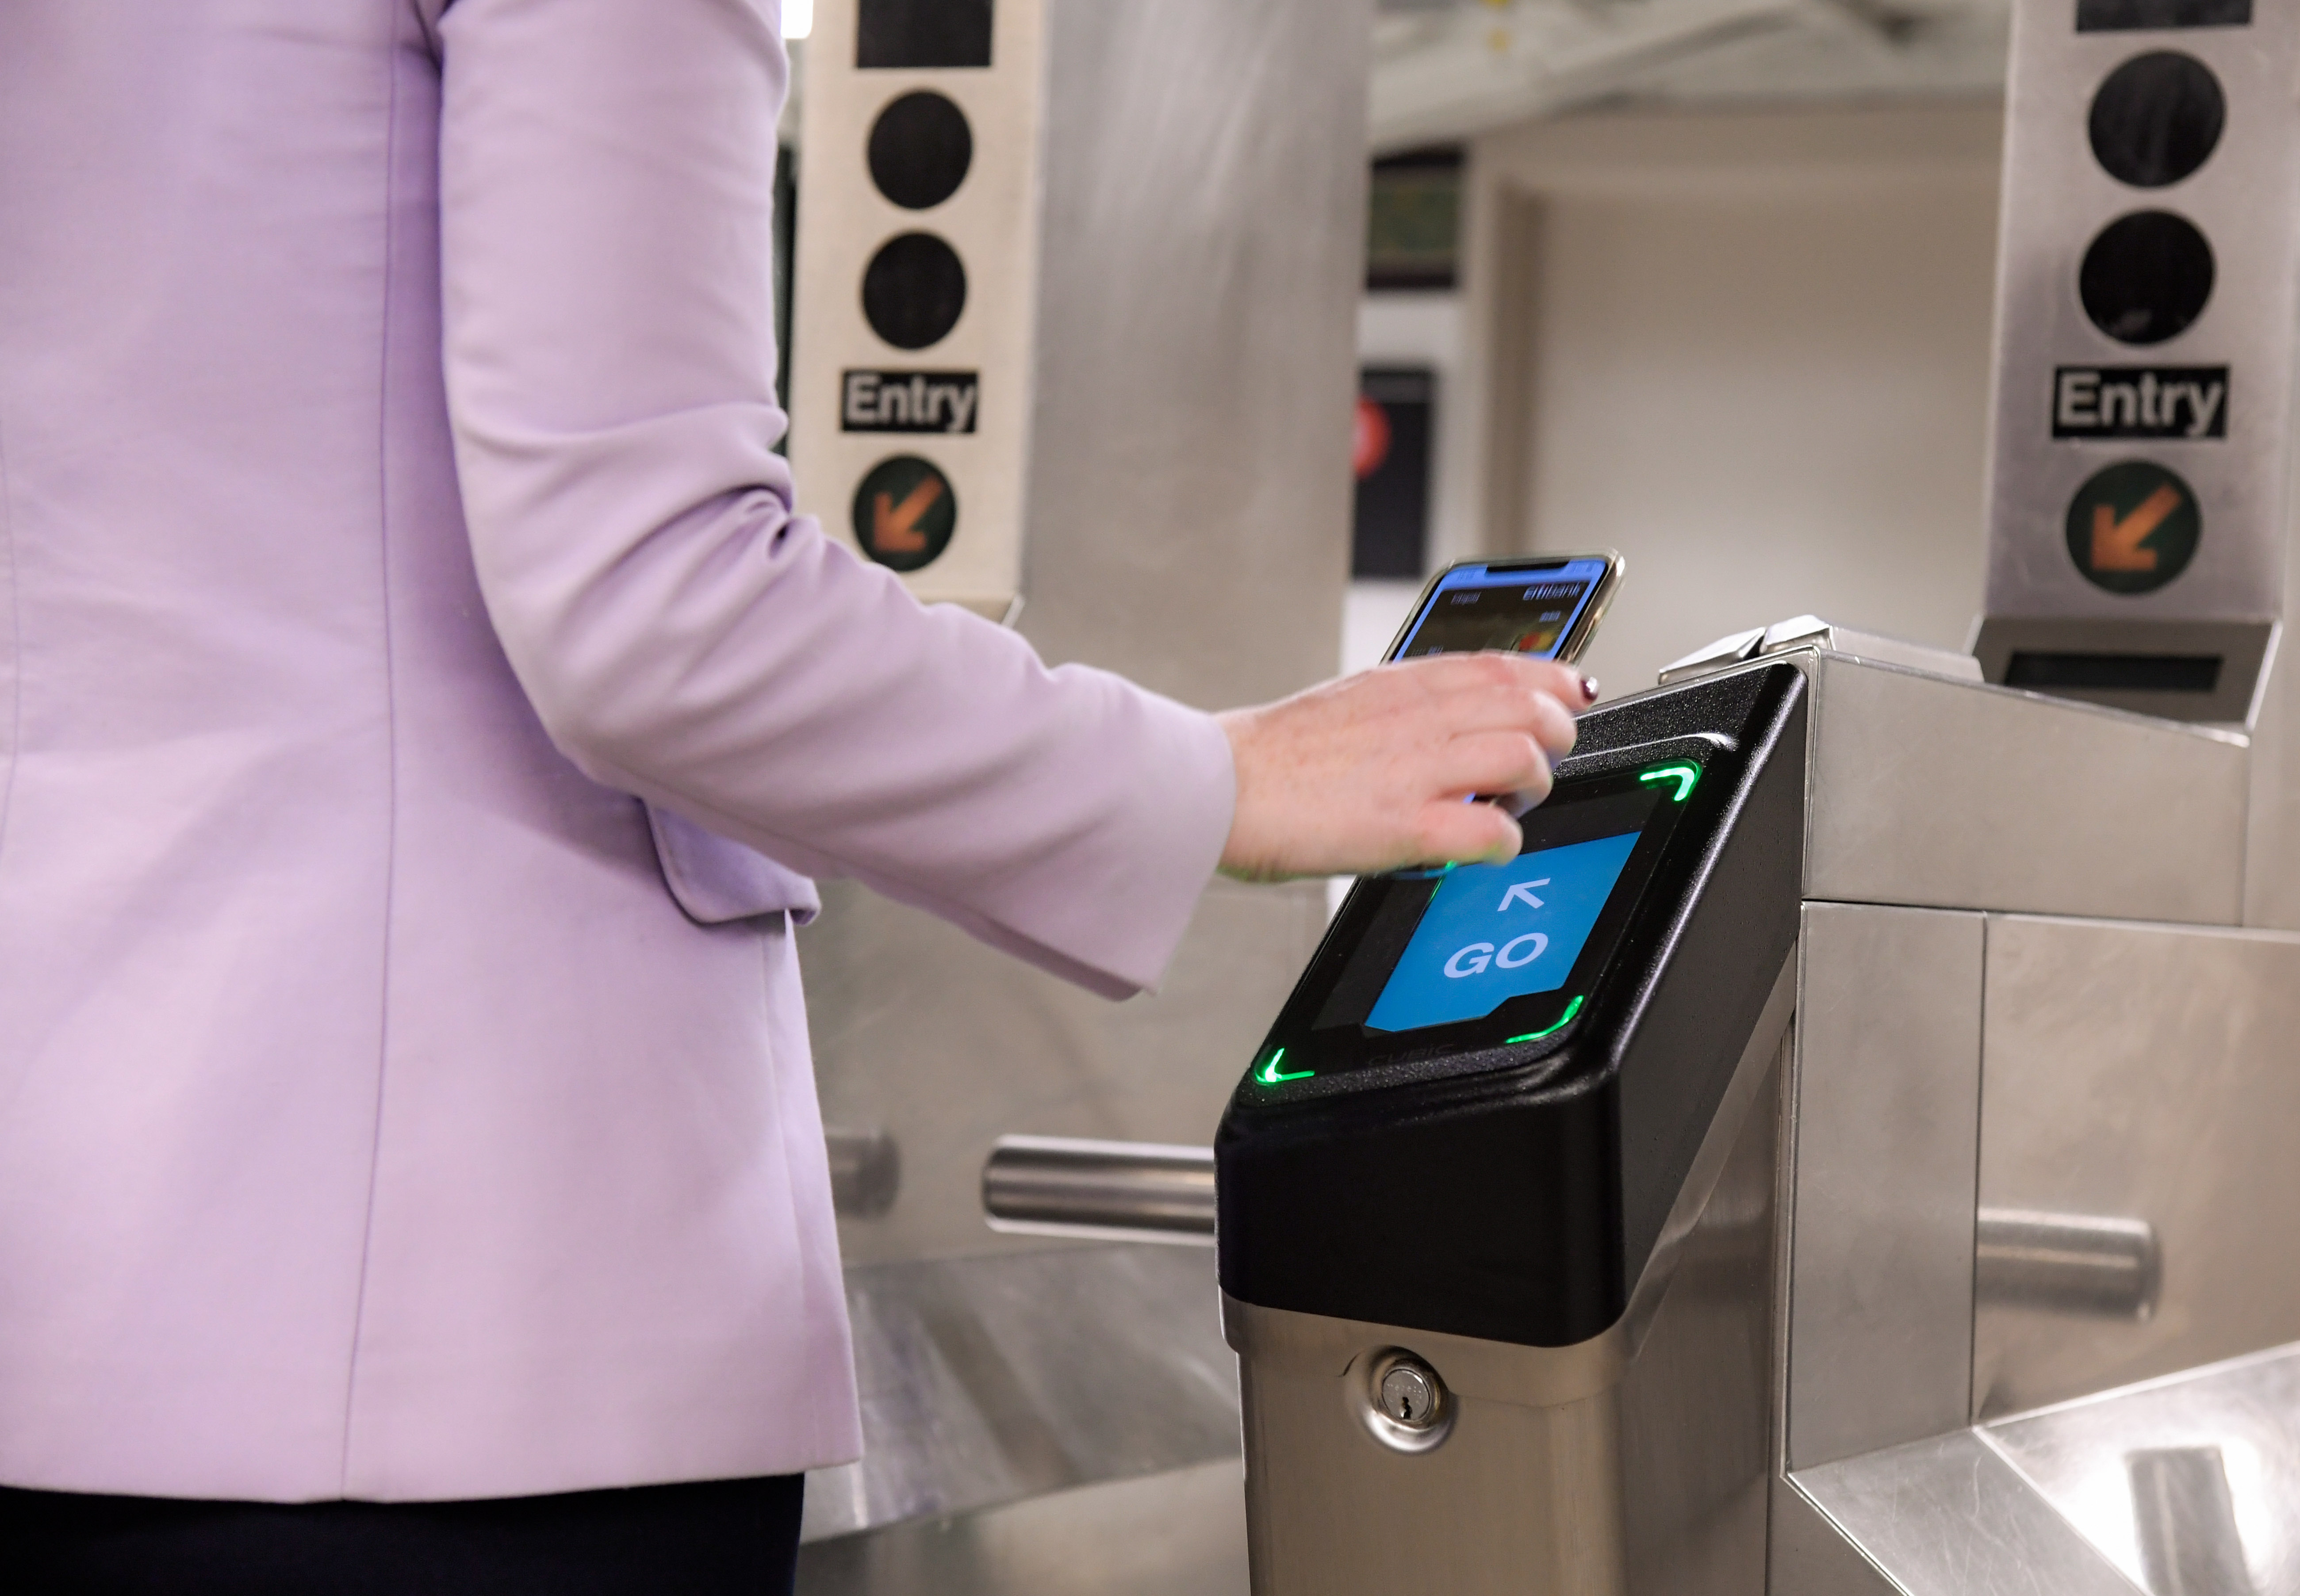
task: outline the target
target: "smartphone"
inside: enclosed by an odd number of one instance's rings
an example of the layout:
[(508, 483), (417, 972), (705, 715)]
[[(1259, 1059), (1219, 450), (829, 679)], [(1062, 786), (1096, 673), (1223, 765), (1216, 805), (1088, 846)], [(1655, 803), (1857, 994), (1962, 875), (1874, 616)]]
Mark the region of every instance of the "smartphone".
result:
[[(1579, 659), (1589, 644), (1621, 579), (1625, 565), (1617, 551), (1596, 554), (1456, 562), (1438, 574), (1426, 587), (1384, 660), (1394, 661), (1442, 653), (1488, 651), (1517, 652), (1570, 663)], [(1539, 800), (1529, 793), (1488, 794), (1512, 816), (1521, 817)]]
[(1446, 653), (1489, 651), (1517, 652), (1571, 663), (1585, 653), (1621, 578), (1625, 563), (1616, 552), (1456, 562), (1432, 578), (1384, 659), (1393, 661)]

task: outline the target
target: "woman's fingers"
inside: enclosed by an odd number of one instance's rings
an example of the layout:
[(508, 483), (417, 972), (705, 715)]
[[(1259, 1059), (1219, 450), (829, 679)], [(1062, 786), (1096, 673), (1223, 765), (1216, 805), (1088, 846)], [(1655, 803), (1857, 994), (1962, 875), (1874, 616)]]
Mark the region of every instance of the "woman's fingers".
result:
[(1431, 680), (1456, 684), (1479, 684), (1490, 686), (1545, 692), (1560, 698), (1579, 699), (1583, 678), (1571, 667), (1526, 654), (1490, 652), (1476, 653), (1441, 655), (1404, 662), (1409, 669), (1429, 670)]
[(1554, 662), (1502, 654), (1440, 656), (1387, 666), (1316, 687), (1274, 704), (1229, 712), (1221, 719), (1231, 740), (1238, 781), (1238, 805), (1222, 868), (1252, 878), (1375, 871), (1412, 865), (1506, 857), (1519, 844), (1516, 822), (1492, 804), (1462, 802), (1467, 793), (1504, 793), (1536, 801), (1548, 791), (1550, 765), (1573, 746), (1572, 711), (1594, 698), (1595, 685)]
[(1417, 856), (1404, 862), (1419, 864), (1503, 862), (1515, 856), (1522, 840), (1519, 823), (1504, 810), (1490, 803), (1474, 803), (1452, 800), (1436, 802), (1423, 807)]
[(1453, 737), (1464, 737), (1485, 734), (1512, 733), (1533, 738), (1553, 760), (1562, 758), (1572, 748), (1576, 733), (1571, 710), (1546, 691), (1510, 690), (1437, 698), (1428, 708), (1434, 727)]
[(1551, 766), (1542, 746), (1534, 738), (1516, 730), (1478, 733), (1452, 739), (1434, 761), (1431, 768), (1438, 785), (1431, 796), (1546, 791)]
[(1411, 669), (1430, 668), (1422, 712), (1435, 714), (1452, 734), (1516, 729), (1534, 736), (1554, 758), (1562, 758), (1572, 746), (1575, 732), (1570, 702), (1579, 708), (1595, 695), (1584, 690), (1587, 678), (1553, 662), (1505, 654), (1444, 656), (1411, 664)]

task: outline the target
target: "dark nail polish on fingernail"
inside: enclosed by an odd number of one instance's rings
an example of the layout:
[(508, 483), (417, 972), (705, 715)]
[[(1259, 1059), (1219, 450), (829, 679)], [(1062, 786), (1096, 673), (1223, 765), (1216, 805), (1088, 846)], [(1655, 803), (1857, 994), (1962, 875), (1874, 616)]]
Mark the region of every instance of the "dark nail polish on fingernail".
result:
[(1586, 701), (1594, 702), (1599, 694), (1599, 683), (1592, 677), (1584, 676), (1579, 682)]

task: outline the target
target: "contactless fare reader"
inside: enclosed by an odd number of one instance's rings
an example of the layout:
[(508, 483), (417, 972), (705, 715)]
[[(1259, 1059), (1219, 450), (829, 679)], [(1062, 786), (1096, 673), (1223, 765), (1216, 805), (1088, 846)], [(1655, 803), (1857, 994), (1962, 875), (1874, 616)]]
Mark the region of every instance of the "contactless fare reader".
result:
[(1618, 1317), (1796, 931), (1803, 766), (1800, 673), (1785, 664), (1584, 716), (1576, 752), (1560, 765), (1551, 797), (1523, 818), (1522, 852), (1510, 863), (1393, 873), (1356, 883), (1233, 1097), (1217, 1140), (1221, 1284), (1238, 1302), (1534, 1346), (1563, 1346), (1596, 1335)]
[[(1505, 1492), (1523, 1504), (1500, 1518), (1529, 1525), (1545, 1500), (1559, 1522), (1476, 1550), (1489, 1564), (1569, 1559), (1577, 1493), (1613, 1489), (1600, 1423), (1579, 1445), (1540, 1427), (1619, 1379), (1628, 1312), (1723, 1098), (1771, 1008), (1799, 928), (1808, 685), (1797, 667), (1779, 662), (1688, 684), (1589, 713), (1546, 801), (1522, 817), (1522, 851), (1509, 863), (1400, 872), (1357, 881), (1233, 1095), (1217, 1137), (1219, 1253), (1226, 1326), (1243, 1368), (1255, 1592), (1485, 1590), (1439, 1546), (1463, 1493)], [(1409, 1548), (1374, 1531), (1383, 1503), (1426, 1520), (1434, 1534)], [(1559, 1568), (1508, 1590), (1601, 1590)], [(1464, 1396), (1501, 1398), (1447, 1447)], [(1619, 1516), (1602, 1505), (1587, 1519), (1596, 1540)], [(1550, 1491), (1526, 1475), (1536, 1466), (1564, 1471)]]

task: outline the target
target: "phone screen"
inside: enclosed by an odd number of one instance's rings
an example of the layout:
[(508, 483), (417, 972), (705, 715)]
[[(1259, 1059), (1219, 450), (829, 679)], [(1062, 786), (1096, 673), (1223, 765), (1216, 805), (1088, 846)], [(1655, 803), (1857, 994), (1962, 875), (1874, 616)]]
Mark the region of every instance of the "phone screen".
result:
[(1445, 572), (1390, 658), (1404, 659), (1446, 653), (1488, 651), (1519, 652), (1553, 659), (1597, 592), (1606, 574), (1607, 561), (1594, 557), (1545, 563), (1477, 563), (1460, 565)]

